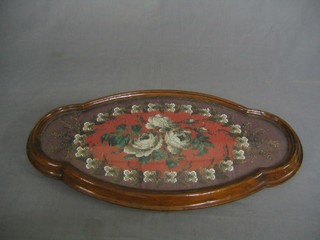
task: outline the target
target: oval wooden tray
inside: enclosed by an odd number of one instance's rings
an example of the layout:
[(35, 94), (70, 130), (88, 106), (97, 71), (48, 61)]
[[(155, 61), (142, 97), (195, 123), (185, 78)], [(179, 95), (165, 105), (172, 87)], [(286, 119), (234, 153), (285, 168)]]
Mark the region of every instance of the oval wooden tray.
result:
[(118, 94), (79, 104), (69, 105), (55, 109), (41, 118), (30, 134), (27, 145), (27, 154), (32, 164), (39, 170), (49, 176), (61, 179), (70, 186), (84, 193), (99, 199), (129, 207), (159, 210), (180, 210), (201, 208), (223, 204), (245, 197), (267, 187), (275, 186), (287, 180), (295, 174), (302, 162), (302, 149), (299, 139), (293, 130), (285, 121), (274, 115), (263, 111), (249, 109), (233, 102), (209, 95), (192, 92), (167, 90), (146, 90)]

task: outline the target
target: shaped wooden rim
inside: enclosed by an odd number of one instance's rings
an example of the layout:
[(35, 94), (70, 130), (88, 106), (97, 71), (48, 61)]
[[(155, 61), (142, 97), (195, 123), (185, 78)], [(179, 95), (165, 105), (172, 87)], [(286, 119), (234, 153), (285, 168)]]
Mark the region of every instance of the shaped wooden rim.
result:
[[(271, 187), (279, 184), (291, 178), (298, 170), (301, 165), (303, 157), (303, 151), (299, 138), (289, 124), (280, 118), (270, 113), (258, 110), (249, 109), (243, 106), (228, 100), (206, 94), (185, 91), (169, 90), (146, 90), (121, 93), (97, 99), (81, 104), (74, 104), (56, 108), (41, 118), (31, 132), (27, 144), (27, 153), (30, 161), (38, 170), (47, 175), (62, 180), (71, 187), (86, 194), (105, 201), (129, 207), (156, 210), (181, 210), (194, 209), (220, 205), (240, 199), (250, 195), (266, 187)], [(282, 128), (286, 134), (289, 146), (284, 165), (273, 168), (266, 168), (260, 169), (249, 176), (237, 181), (231, 182), (223, 186), (202, 188), (195, 190), (169, 191), (161, 191), (137, 189), (117, 185), (94, 178), (83, 173), (68, 163), (51, 159), (41, 150), (40, 136), (46, 124), (53, 119), (64, 113), (74, 111), (83, 111), (108, 102), (112, 102), (124, 99), (136, 99), (150, 97), (181, 97), (217, 103), (229, 108), (245, 114), (262, 118), (268, 120)]]

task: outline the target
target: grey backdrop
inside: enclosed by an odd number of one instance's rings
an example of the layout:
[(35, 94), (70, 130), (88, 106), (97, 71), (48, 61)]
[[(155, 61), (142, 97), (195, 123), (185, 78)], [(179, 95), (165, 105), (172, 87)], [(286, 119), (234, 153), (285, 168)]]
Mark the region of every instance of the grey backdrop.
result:
[[(0, 71), (1, 137), (0, 154), (1, 158), (0, 193), (0, 239), (122, 239), (320, 239), (320, 160), (319, 156), (320, 78), (320, 0), (233, 0), (218, 1), (132, 0), (96, 1), (90, 0), (30, 1), (0, 1)], [(79, 103), (110, 94), (136, 89), (176, 89), (198, 91), (223, 97), (250, 107), (270, 111), (287, 120), (297, 132), (302, 141), (305, 156), (302, 168), (294, 178), (280, 186), (262, 191), (252, 196), (233, 203), (217, 207), (199, 210), (178, 212), (155, 212), (125, 208), (100, 201), (77, 192), (59, 181), (46, 177), (33, 168), (26, 158), (25, 146), (29, 132), (40, 117), (52, 108), (71, 103)]]

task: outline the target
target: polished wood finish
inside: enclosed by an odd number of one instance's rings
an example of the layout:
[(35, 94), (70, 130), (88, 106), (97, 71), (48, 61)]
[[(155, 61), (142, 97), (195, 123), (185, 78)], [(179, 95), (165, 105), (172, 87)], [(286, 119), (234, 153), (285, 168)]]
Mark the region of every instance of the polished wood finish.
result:
[[(105, 201), (130, 207), (157, 210), (181, 210), (201, 208), (219, 205), (240, 199), (256, 192), (266, 187), (271, 187), (279, 184), (291, 178), (298, 170), (302, 162), (302, 147), (298, 137), (291, 127), (283, 120), (276, 116), (270, 113), (258, 110), (252, 110), (231, 101), (209, 95), (192, 92), (168, 90), (148, 90), (144, 91), (137, 91), (118, 94), (101, 98), (81, 104), (77, 104), (69, 105), (55, 109), (41, 118), (32, 131), (29, 137), (27, 145), (27, 153), (31, 162), (37, 169), (45, 174), (55, 178), (60, 179), (73, 188), (86, 194)], [(280, 166), (274, 168), (260, 169), (249, 176), (237, 181), (218, 187), (208, 187), (195, 190), (167, 191), (143, 190), (117, 185), (110, 182), (105, 182), (83, 173), (67, 162), (50, 159), (41, 149), (41, 143), (40, 136), (46, 124), (50, 121), (67, 112), (87, 110), (102, 104), (128, 98), (137, 99), (157, 96), (184, 97), (204, 101), (217, 103), (245, 114), (254, 116), (266, 119), (280, 127), (286, 134), (289, 145), (286, 161)]]

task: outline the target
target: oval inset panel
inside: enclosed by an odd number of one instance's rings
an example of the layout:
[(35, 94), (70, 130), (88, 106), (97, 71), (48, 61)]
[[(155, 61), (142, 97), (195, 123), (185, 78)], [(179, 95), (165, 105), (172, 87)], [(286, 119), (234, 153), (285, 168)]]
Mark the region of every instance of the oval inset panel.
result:
[(238, 199), (257, 191), (263, 187), (276, 185), (286, 180), (296, 172), (302, 162), (302, 149), (298, 138), (288, 124), (274, 115), (260, 111), (248, 109), (232, 102), (208, 95), (190, 92), (154, 90), (125, 93), (111, 96), (78, 105), (71, 105), (55, 109), (40, 120), (30, 135), (28, 146), (28, 154), (31, 161), (42, 172), (60, 178), (73, 187), (92, 196), (111, 202), (132, 207), (163, 210), (176, 210), (197, 208), (217, 205)]

